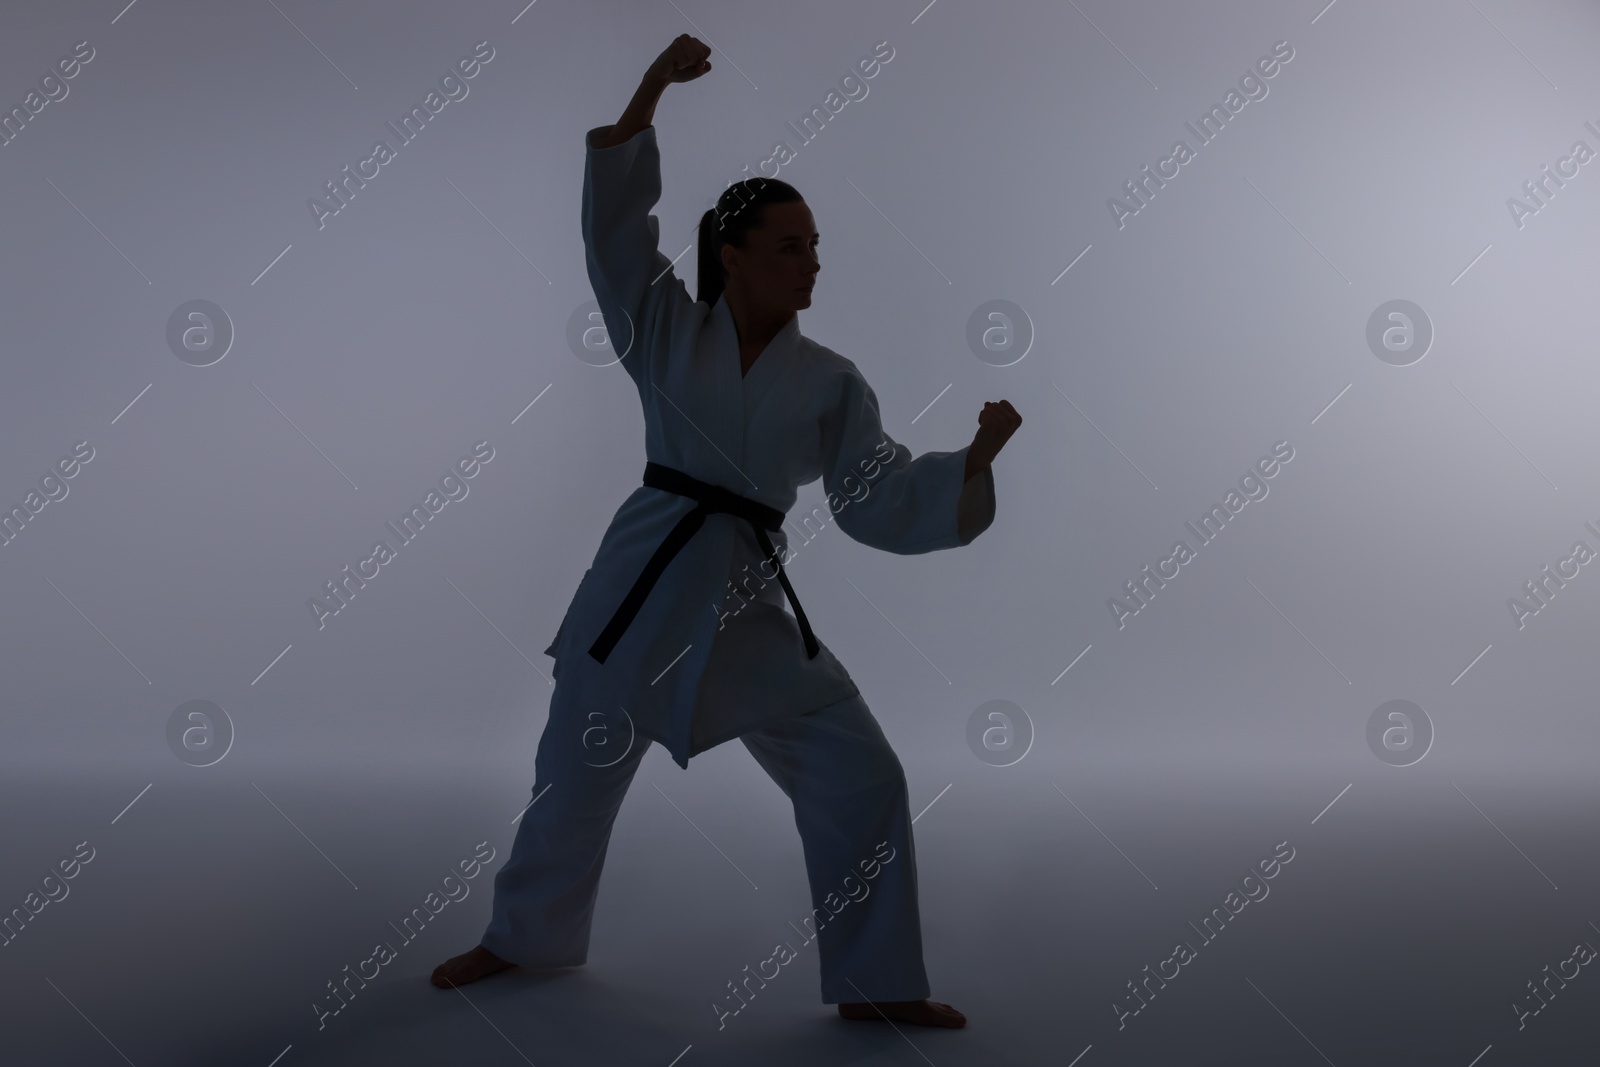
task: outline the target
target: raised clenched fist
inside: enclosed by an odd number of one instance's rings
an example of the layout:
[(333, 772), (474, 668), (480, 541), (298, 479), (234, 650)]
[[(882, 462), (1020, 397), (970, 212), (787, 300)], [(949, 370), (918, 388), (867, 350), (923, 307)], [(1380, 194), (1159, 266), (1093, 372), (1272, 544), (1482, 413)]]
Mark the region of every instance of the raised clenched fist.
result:
[(979, 416), (980, 426), (969, 449), (969, 461), (979, 465), (989, 464), (1021, 424), (1022, 420), (1009, 401), (1003, 400), (998, 402), (986, 402)]
[(697, 78), (711, 69), (708, 58), (711, 53), (710, 47), (688, 34), (682, 34), (663, 51), (651, 65), (648, 73), (666, 82), (676, 83), (685, 82)]

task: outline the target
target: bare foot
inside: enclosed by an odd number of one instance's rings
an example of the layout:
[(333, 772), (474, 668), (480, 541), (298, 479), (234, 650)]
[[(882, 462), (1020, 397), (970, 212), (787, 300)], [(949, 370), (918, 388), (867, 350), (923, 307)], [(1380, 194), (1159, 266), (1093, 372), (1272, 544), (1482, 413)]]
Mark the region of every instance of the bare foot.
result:
[(913, 1001), (851, 1003), (838, 1003), (838, 1012), (844, 1018), (854, 1020), (881, 1020), (885, 1018), (926, 1026), (960, 1028), (965, 1026), (966, 1018), (962, 1013), (945, 1003), (925, 999)]
[(502, 959), (480, 945), (467, 952), (456, 956), (437, 966), (432, 973), (430, 980), (433, 985), (442, 988), (450, 988), (471, 983), (489, 975), (513, 966), (511, 962)]

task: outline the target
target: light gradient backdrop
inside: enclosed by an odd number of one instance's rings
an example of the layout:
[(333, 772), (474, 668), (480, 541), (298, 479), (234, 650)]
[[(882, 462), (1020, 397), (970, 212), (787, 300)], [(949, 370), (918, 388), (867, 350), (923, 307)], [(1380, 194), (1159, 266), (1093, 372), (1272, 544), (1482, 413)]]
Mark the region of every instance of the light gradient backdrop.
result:
[[(5, 1038), (23, 1063), (679, 1062), (1556, 1064), (1593, 1062), (1599, 978), (1573, 977), (1537, 1016), (1529, 986), (1600, 934), (1595, 772), (1600, 567), (1566, 563), (1578, 541), (1600, 552), (1593, 312), (1600, 196), (1600, 9), (1574, 0), (891, 3), (136, 1), (31, 1), (0, 12), (0, 109), (23, 108), (2, 145), (0, 509), (22, 508), (0, 546), (4, 801), (0, 912), (23, 909), (0, 950)], [(810, 908), (788, 803), (736, 742), (678, 767), (651, 750), (616, 825), (588, 968), (550, 983), (510, 974), (453, 994), (425, 984), (433, 964), (474, 944), (529, 786), (550, 690), (548, 644), (611, 515), (644, 469), (642, 422), (632, 382), (573, 339), (591, 295), (578, 222), (586, 129), (615, 121), (651, 60), (680, 32), (713, 46), (710, 75), (669, 89), (654, 115), (662, 154), (661, 247), (694, 293), (694, 223), (723, 187), (788, 143), (780, 176), (803, 192), (821, 231), (819, 283), (802, 332), (857, 362), (880, 398), (886, 431), (917, 453), (965, 446), (985, 400), (1009, 399), (1026, 421), (997, 460), (995, 524), (967, 548), (904, 558), (870, 550), (828, 525), (787, 568), (814, 627), (850, 670), (908, 769), (933, 993), (970, 1014), (960, 1033), (844, 1025), (817, 1004), (814, 947), (722, 1028), (710, 1005)], [(481, 841), (495, 852), (473, 889), (320, 1030), (310, 1005)], [(1129, 986), (1282, 841), (1296, 852), (1232, 933), (1141, 1010)], [(388, 531), (481, 441), (494, 455), (408, 545)], [(389, 130), (482, 41), (493, 54), (409, 144)], [(1189, 530), (1276, 446), (1293, 454), (1206, 544)], [(309, 603), (382, 538), (397, 557), (321, 625)], [(396, 155), (321, 226), (308, 203), (384, 138)], [(1276, 47), (1280, 62), (1207, 144), (1190, 130)], [(1131, 616), (1111, 604), (1182, 539), (1196, 552)], [(24, 904), (80, 841), (95, 852), (48, 907)], [(194, 300), (228, 351), (170, 341)], [(1136, 200), (1127, 189), (1182, 139), (1194, 155)], [(178, 742), (192, 701), (209, 701), (210, 752)], [(45, 78), (85, 40), (72, 78)], [(816, 482), (791, 515), (827, 507)], [(52, 479), (81, 441), (93, 458)]]

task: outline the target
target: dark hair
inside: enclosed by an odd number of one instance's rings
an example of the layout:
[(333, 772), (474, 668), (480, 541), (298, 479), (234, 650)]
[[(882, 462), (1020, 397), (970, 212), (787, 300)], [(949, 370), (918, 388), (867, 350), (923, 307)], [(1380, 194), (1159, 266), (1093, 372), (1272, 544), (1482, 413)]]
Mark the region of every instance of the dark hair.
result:
[(792, 185), (777, 179), (760, 177), (733, 183), (722, 193), (714, 207), (703, 214), (699, 227), (698, 272), (698, 300), (712, 306), (724, 291), (725, 273), (721, 260), (721, 250), (724, 244), (745, 248), (748, 231), (762, 225), (765, 205), (803, 201), (803, 197)]

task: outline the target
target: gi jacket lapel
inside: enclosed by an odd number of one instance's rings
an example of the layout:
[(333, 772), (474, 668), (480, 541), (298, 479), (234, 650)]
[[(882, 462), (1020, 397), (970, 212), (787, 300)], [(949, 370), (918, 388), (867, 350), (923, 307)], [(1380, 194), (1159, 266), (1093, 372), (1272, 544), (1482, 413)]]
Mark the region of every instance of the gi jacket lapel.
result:
[(725, 476), (715, 481), (742, 495), (753, 495), (759, 488), (751, 463), (750, 418), (791, 361), (800, 336), (798, 317), (791, 318), (761, 353), (747, 374), (741, 375), (738, 333), (726, 301), (720, 298), (710, 312), (705, 354), (712, 364), (713, 410), (708, 413), (708, 432), (720, 453), (719, 465)]
[(725, 303), (719, 299), (709, 312), (701, 330), (693, 375), (694, 395), (685, 398), (684, 404), (694, 425), (685, 441), (684, 452), (705, 456), (705, 463), (688, 469), (688, 473), (741, 494), (751, 489), (751, 483), (742, 473), (741, 457), (743, 430), (742, 391), (738, 373), (737, 333)]
[(718, 400), (718, 425), (725, 430), (725, 437), (719, 435), (718, 445), (739, 469), (731, 473), (738, 481), (729, 486), (746, 496), (758, 488), (751, 466), (751, 419), (774, 384), (792, 363), (800, 335), (797, 315), (791, 318), (762, 351), (746, 374), (742, 374), (737, 331), (726, 301), (720, 298), (711, 313), (712, 358), (715, 364)]
[[(745, 427), (748, 432), (750, 420), (763, 398), (791, 363), (800, 334), (796, 315), (775, 336), (741, 380), (744, 402)], [(739, 373), (737, 353), (734, 362), (734, 372)]]

